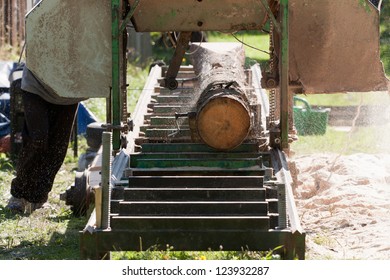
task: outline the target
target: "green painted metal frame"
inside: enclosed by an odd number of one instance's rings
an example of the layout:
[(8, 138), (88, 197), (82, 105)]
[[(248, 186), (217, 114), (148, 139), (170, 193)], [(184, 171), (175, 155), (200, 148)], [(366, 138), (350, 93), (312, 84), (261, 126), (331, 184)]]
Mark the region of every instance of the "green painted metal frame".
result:
[(280, 74), (280, 119), (281, 141), (281, 149), (288, 149), (289, 147), (288, 135), (289, 131), (289, 15), (288, 0), (281, 0), (280, 3), (281, 27), (281, 56), (279, 68)]
[[(120, 36), (120, 4), (121, 0), (112, 0), (111, 4), (112, 12), (112, 78), (111, 101), (111, 117), (113, 127), (121, 125), (120, 106)], [(114, 128), (113, 133), (113, 150), (120, 150), (120, 130)]]
[[(276, 231), (232, 231), (225, 234), (223, 239), (220, 232), (216, 231), (181, 232), (175, 231), (167, 231), (153, 232), (149, 231), (109, 230), (97, 230), (92, 233), (83, 233), (82, 243), (80, 245), (81, 259), (103, 259), (111, 257), (109, 251), (140, 251), (155, 248), (163, 250), (166, 249), (166, 244), (174, 245), (176, 251), (188, 250), (188, 244), (193, 244), (192, 251), (207, 251), (211, 250), (220, 251), (222, 246), (224, 251), (242, 251), (242, 242), (244, 239), (248, 249), (252, 251), (263, 251), (278, 248), (274, 253), (280, 253), (284, 259), (305, 259), (305, 233), (285, 231), (284, 230)], [(207, 235), (207, 241), (203, 236)], [(284, 247), (280, 247), (283, 243)]]

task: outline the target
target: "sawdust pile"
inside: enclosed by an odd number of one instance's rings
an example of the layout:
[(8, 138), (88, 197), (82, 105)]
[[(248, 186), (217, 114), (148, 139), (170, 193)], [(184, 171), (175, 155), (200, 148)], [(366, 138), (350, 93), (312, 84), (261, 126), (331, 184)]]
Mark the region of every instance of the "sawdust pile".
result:
[(307, 259), (390, 259), (390, 154), (373, 155), (364, 153), (345, 156), (334, 154), (318, 154), (303, 156), (295, 156), (292, 160), (296, 163), (297, 178), (294, 190), (298, 210), (302, 225), (307, 233)]

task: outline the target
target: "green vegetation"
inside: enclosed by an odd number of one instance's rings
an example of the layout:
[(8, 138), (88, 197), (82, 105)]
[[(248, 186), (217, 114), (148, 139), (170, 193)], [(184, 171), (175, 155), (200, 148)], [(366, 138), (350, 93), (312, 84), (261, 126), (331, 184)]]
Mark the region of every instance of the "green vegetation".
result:
[(250, 32), (237, 32), (233, 34), (229, 34), (218, 32), (209, 32), (208, 38), (210, 42), (242, 42), (244, 45), (246, 57), (246, 65), (252, 65), (259, 62), (262, 66), (269, 58), (269, 35), (262, 32), (254, 31)]
[[(39, 259), (43, 260), (54, 259), (79, 259), (78, 233), (84, 226), (86, 222), (86, 218), (77, 218), (73, 216), (69, 207), (59, 200), (59, 194), (65, 190), (71, 183), (74, 178), (74, 171), (77, 163), (77, 159), (73, 157), (73, 150), (69, 149), (65, 162), (58, 174), (49, 197), (49, 203), (47, 208), (37, 210), (29, 216), (25, 215), (14, 215), (5, 208), (9, 197), (9, 186), (13, 176), (13, 167), (9, 158), (0, 153), (0, 260), (25, 259)], [(81, 148), (84, 146), (83, 141), (81, 141)]]
[(388, 93), (384, 92), (372, 92), (368, 93), (348, 93), (320, 94), (309, 94), (305, 95), (303, 94), (298, 96), (303, 98), (307, 100), (311, 105), (315, 105), (324, 107), (329, 106), (347, 106), (370, 105), (376, 105), (385, 103), (385, 104), (389, 103), (389, 98)]
[(390, 78), (390, 5), (388, 1), (384, 1), (383, 6), (384, 4), (384, 7), (381, 12), (381, 24), (380, 28), (381, 40), (381, 58), (384, 64), (385, 71)]
[(276, 248), (268, 252), (258, 252), (245, 250), (239, 251), (173, 251), (174, 248), (168, 245), (167, 246), (166, 250), (156, 250), (152, 248), (142, 252), (114, 252), (112, 255), (114, 259), (125, 260), (272, 260), (278, 259), (281, 257), (272, 253), (279, 248)]
[(388, 144), (390, 124), (385, 125), (361, 127), (363, 126), (355, 127), (354, 129), (340, 130), (334, 127), (328, 127), (326, 134), (324, 135), (299, 136), (299, 140), (295, 142), (291, 145), (291, 149), (298, 155), (318, 153), (319, 152), (325, 152), (343, 154), (345, 155), (357, 153), (370, 153), (372, 154), (386, 152), (390, 152), (390, 147)]
[(0, 60), (7, 60), (14, 61), (18, 61), (19, 59), (20, 53), (19, 55), (19, 50), (13, 48), (9, 45), (0, 45)]
[(129, 65), (128, 67), (127, 76), (127, 80), (129, 85), (128, 88), (128, 110), (129, 112), (133, 112), (136, 105), (138, 99), (144, 87), (145, 82), (147, 77), (149, 73), (149, 69), (147, 67), (145, 68), (141, 68), (133, 65)]
[[(127, 79), (128, 85), (127, 89), (128, 93), (128, 112), (133, 112), (137, 101), (142, 90), (145, 82), (148, 75), (148, 67), (141, 68), (140, 66), (129, 64), (127, 70)], [(85, 106), (91, 110), (98, 119), (98, 120), (102, 122), (106, 120), (106, 98), (92, 98), (84, 101)]]

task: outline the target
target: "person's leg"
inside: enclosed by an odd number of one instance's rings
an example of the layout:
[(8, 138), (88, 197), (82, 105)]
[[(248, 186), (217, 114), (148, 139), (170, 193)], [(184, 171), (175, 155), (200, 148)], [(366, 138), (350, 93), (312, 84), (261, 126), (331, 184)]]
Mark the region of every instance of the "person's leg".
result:
[(45, 176), (45, 179), (41, 182), (39, 190), (36, 194), (37, 199), (32, 202), (41, 202), (48, 199), (47, 197), (53, 186), (54, 180), (58, 171), (62, 165), (68, 149), (70, 137), (78, 104), (73, 105), (54, 105), (50, 107), (49, 114), (49, 125), (48, 144), (49, 148), (45, 150), (44, 157), (45, 161), (43, 162), (41, 167)]
[(41, 202), (34, 199), (34, 192), (39, 186), (39, 182), (41, 181), (42, 171), (41, 166), (44, 161), (44, 154), (48, 147), (49, 115), (49, 104), (37, 95), (26, 92), (24, 92), (23, 97), (25, 123), (23, 133), (23, 145), (18, 158), (18, 162), (16, 171), (16, 175), (11, 184), (11, 193), (13, 197), (26, 199), (31, 202)]
[[(78, 104), (62, 106), (48, 103), (36, 95), (26, 93), (24, 97), (25, 107), (25, 129), (23, 137), (24, 144), (20, 154), (19, 159), (16, 176), (11, 184), (11, 193), (13, 197), (10, 201), (9, 208), (20, 212), (24, 212), (24, 208), (27, 202), (35, 203), (31, 210), (38, 208), (48, 199), (48, 195), (51, 190), (56, 175), (64, 160), (67, 150), (74, 119)], [(18, 208), (18, 202), (21, 207)]]

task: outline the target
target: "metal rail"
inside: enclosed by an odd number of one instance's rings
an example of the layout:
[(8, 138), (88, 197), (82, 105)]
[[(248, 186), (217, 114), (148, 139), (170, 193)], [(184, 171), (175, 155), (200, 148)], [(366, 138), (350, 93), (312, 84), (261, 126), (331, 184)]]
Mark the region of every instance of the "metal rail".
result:
[[(112, 75), (111, 102), (111, 111), (112, 125), (118, 127), (121, 125), (120, 95), (120, 63), (123, 63), (124, 59), (121, 59), (120, 50), (121, 39), (120, 24), (120, 20), (121, 16), (120, 11), (121, 0), (112, 0), (111, 4), (112, 14)], [(113, 129), (113, 150), (117, 152), (120, 148), (120, 130), (116, 129)]]

